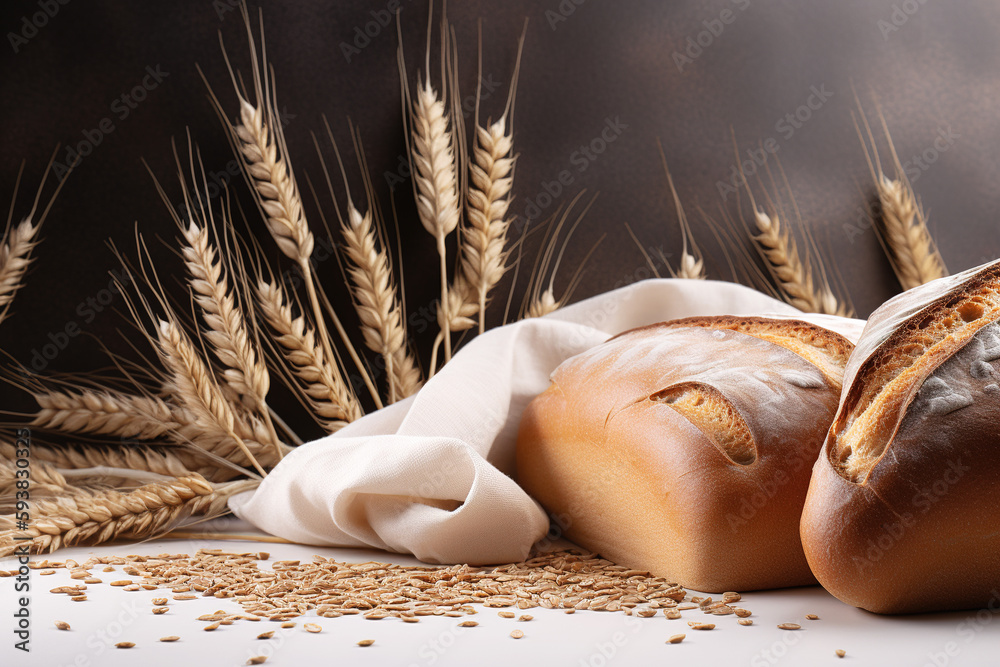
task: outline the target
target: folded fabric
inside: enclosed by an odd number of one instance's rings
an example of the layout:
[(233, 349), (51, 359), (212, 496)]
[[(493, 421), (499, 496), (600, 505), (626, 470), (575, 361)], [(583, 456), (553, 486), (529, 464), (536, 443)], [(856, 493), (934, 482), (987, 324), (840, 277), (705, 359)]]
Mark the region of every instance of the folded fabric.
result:
[(665, 320), (698, 315), (764, 315), (807, 319), (856, 340), (864, 325), (863, 321), (801, 313), (789, 305), (742, 286), (725, 282), (660, 279), (639, 282), (574, 304), (542, 318), (524, 320), (488, 331), (472, 340), (414, 396), (364, 417), (335, 434), (299, 447), (276, 466), (255, 491), (233, 497), (229, 504), (234, 513), (264, 531), (295, 542), (324, 546), (371, 547), (412, 554), (426, 562), (483, 564), (520, 561), (549, 529), (547, 513), (512, 480), (517, 429), (523, 411), (532, 398), (547, 388), (550, 374), (561, 362), (625, 330)]

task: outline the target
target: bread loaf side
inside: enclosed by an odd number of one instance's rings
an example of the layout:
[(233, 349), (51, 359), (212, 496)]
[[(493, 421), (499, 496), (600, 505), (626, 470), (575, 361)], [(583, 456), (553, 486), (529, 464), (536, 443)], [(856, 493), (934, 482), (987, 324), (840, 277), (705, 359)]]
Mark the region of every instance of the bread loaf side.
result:
[(555, 527), (573, 541), (626, 566), (648, 570), (695, 589), (712, 592), (793, 586), (814, 582), (799, 542), (798, 523), (812, 465), (836, 410), (844, 364), (853, 345), (837, 334), (804, 322), (759, 318), (711, 317), (668, 322), (630, 331), (565, 362), (553, 374), (551, 387), (531, 403), (522, 419), (517, 446), (518, 481), (552, 514)]

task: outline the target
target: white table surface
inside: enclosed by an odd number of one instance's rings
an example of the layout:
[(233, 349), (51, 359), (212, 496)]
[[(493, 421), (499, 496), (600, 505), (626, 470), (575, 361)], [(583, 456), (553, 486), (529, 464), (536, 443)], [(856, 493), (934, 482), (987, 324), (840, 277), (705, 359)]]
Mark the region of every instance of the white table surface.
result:
[[(558, 610), (532, 609), (533, 621), (523, 622), (499, 618), (496, 609), (480, 608), (478, 615), (463, 618), (425, 617), (411, 625), (392, 618), (373, 622), (356, 615), (329, 619), (309, 615), (298, 618), (296, 628), (281, 630), (278, 623), (240, 621), (207, 633), (196, 617), (220, 609), (237, 613), (241, 611), (236, 601), (211, 598), (171, 602), (167, 614), (152, 615), (150, 599), (164, 595), (162, 591), (126, 592), (108, 585), (114, 573), (93, 572), (106, 583), (88, 587), (86, 602), (72, 602), (68, 596), (48, 593), (55, 586), (77, 584), (63, 568), (46, 577), (31, 570), (31, 653), (14, 650), (14, 612), (17, 601), (13, 578), (0, 578), (0, 666), (43, 665), (47, 667), (104, 665), (189, 667), (194, 665), (239, 666), (255, 655), (268, 655), (267, 666), (346, 665), (420, 666), (533, 665), (580, 667), (609, 667), (615, 665), (837, 665), (857, 667), (863, 665), (965, 666), (1000, 665), (1000, 614), (977, 611), (892, 617), (878, 616), (844, 605), (818, 587), (746, 593), (739, 604), (753, 611), (753, 626), (739, 626), (735, 616), (708, 617), (696, 610), (686, 611), (682, 620), (667, 620), (662, 614), (646, 619), (615, 613), (579, 612), (570, 616)], [(241, 541), (184, 539), (95, 548), (64, 549), (47, 558), (83, 562), (90, 555), (193, 553), (201, 548), (269, 552), (272, 560), (309, 559), (315, 554), (356, 562), (372, 559), (414, 565), (412, 558), (382, 552)], [(717, 625), (713, 631), (691, 631), (687, 620), (709, 620)], [(320, 634), (307, 633), (301, 626), (312, 620), (324, 628)], [(781, 631), (775, 626), (784, 622), (800, 623), (801, 631)], [(688, 637), (679, 645), (667, 645), (666, 639), (677, 632)], [(480, 622), (477, 628), (460, 628), (457, 623), (470, 619)], [(178, 643), (159, 643), (159, 637), (179, 634)], [(116, 649), (115, 642), (134, 641), (135, 649)], [(54, 628), (56, 619), (70, 623), (70, 632)], [(257, 634), (275, 629), (271, 640), (256, 640)], [(375, 639), (375, 645), (365, 648), (355, 645), (361, 639)], [(526, 634), (520, 641), (508, 636), (513, 628)], [(0, 568), (15, 569), (16, 562), (5, 558)], [(847, 651), (845, 659), (835, 657), (838, 647)], [(820, 621), (805, 620), (805, 614), (818, 614)]]

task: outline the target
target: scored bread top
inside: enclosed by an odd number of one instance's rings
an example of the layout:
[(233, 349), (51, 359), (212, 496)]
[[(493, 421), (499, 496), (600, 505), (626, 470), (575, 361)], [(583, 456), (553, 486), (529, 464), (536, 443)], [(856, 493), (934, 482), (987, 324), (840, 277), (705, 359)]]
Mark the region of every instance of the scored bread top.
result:
[(652, 401), (673, 409), (693, 424), (730, 463), (748, 466), (757, 460), (761, 440), (776, 444), (810, 429), (818, 415), (832, 416), (830, 394), (838, 393), (844, 362), (853, 345), (839, 334), (799, 320), (723, 316), (693, 318), (657, 324), (628, 331), (561, 364), (551, 376), (555, 386), (567, 392), (585, 392), (588, 411), (597, 417), (588, 425), (582, 425), (592, 442), (602, 443), (604, 430), (617, 413), (641, 401)]
[(833, 385), (840, 389), (846, 364), (854, 345), (844, 337), (830, 330), (811, 323), (798, 320), (784, 320), (756, 317), (723, 316), (711, 317), (704, 316), (687, 318), (661, 323), (669, 328), (696, 327), (735, 330), (782, 346), (794, 352), (816, 366)]
[(827, 449), (830, 462), (846, 480), (856, 483), (864, 483), (871, 471), (885, 453), (917, 391), (938, 367), (972, 340), (982, 328), (1000, 319), (1000, 262), (994, 262), (908, 291), (887, 302), (873, 313), (847, 368), (841, 406), (828, 437)]

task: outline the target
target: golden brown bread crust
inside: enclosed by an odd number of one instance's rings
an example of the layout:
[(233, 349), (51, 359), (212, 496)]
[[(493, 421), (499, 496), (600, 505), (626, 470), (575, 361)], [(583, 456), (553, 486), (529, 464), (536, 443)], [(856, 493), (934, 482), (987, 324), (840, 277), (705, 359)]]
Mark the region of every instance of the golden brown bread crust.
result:
[(848, 366), (842, 403), (815, 467), (800, 529), (806, 556), (819, 582), (842, 601), (879, 613), (900, 613), (982, 607), (1000, 590), (1000, 330), (1000, 262), (912, 290), (887, 303), (874, 313)]
[[(658, 574), (695, 589), (711, 592), (782, 587), (813, 583), (798, 537), (799, 518), (811, 467), (837, 407), (839, 379), (826, 377), (853, 346), (840, 335), (801, 321), (720, 317), (664, 323), (627, 332), (562, 364), (553, 374), (551, 387), (530, 404), (521, 422), (517, 451), (518, 481), (553, 514), (554, 522), (568, 538), (615, 561)], [(817, 366), (805, 358), (819, 354)]]

